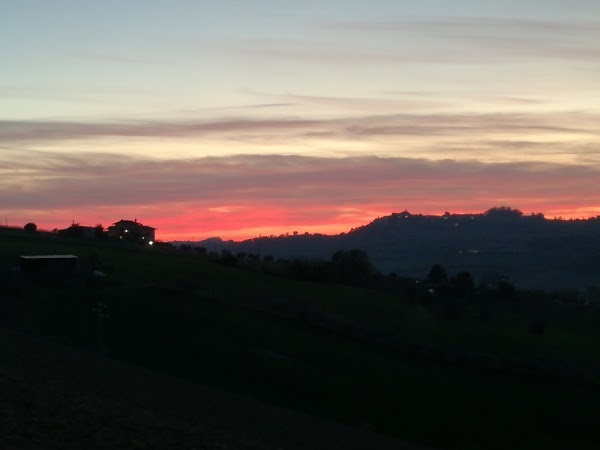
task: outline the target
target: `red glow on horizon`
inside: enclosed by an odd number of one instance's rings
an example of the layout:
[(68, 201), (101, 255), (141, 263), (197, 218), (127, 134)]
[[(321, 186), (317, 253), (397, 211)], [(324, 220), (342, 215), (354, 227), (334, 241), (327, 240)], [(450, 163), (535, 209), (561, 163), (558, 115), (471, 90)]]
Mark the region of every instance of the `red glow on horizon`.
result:
[[(74, 222), (86, 226), (102, 225), (106, 228), (121, 219), (136, 219), (142, 224), (155, 227), (157, 240), (162, 241), (197, 241), (213, 237), (219, 237), (224, 240), (234, 240), (238, 241), (263, 236), (275, 236), (299, 234), (320, 234), (333, 235), (348, 232), (353, 228), (365, 225), (380, 217), (407, 210), (413, 214), (433, 215), (440, 216), (447, 212), (455, 214), (479, 214), (493, 206), (476, 205), (470, 208), (466, 205), (448, 204), (444, 207), (430, 205), (421, 209), (417, 208), (394, 207), (390, 205), (355, 205), (351, 207), (341, 208), (288, 209), (275, 206), (227, 208), (211, 208), (189, 213), (190, 208), (175, 208), (167, 206), (163, 208), (144, 208), (138, 215), (126, 212), (132, 208), (107, 208), (96, 213), (87, 211), (52, 213), (45, 211), (35, 211), (25, 216), (11, 219), (8, 226), (22, 226), (28, 222), (36, 223), (39, 229), (49, 230), (66, 228)], [(600, 207), (595, 206), (570, 208), (562, 205), (545, 205), (545, 209), (533, 205), (523, 207), (514, 206), (526, 215), (542, 212), (546, 218), (582, 219), (600, 216)], [(515, 201), (494, 206), (502, 206), (517, 205)]]

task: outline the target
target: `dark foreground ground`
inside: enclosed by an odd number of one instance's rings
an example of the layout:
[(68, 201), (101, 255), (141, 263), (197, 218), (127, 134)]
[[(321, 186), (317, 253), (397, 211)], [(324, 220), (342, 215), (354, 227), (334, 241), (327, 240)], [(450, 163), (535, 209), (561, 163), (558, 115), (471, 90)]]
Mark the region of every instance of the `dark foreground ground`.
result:
[(423, 448), (373, 434), (367, 430), (357, 430), (198, 385), (53, 343), (49, 343), (21, 333), (0, 328), (0, 449), (217, 449), (221, 450), (236, 449), (341, 449), (399, 449), (414, 450)]

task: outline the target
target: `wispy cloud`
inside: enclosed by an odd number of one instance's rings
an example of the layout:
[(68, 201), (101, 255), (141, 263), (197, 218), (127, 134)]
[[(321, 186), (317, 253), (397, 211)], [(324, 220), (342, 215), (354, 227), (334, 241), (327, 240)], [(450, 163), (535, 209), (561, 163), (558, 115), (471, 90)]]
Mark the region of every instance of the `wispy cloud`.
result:
[[(373, 212), (386, 213), (407, 208), (417, 212), (438, 212), (446, 210), (478, 211), (494, 205), (507, 203), (527, 210), (547, 212), (567, 207), (582, 210), (598, 208), (598, 191), (599, 167), (532, 163), (487, 164), (476, 161), (468, 161), (365, 157), (349, 158), (327, 158), (263, 155), (205, 158), (177, 161), (157, 161), (111, 154), (70, 155), (21, 152), (2, 157), (2, 165), (20, 169), (5, 172), (0, 180), (0, 189), (4, 192), (3, 207), (10, 211), (67, 211), (90, 215), (105, 208), (114, 211), (145, 211), (146, 216), (159, 220), (169, 211), (175, 215), (194, 210), (197, 228), (207, 231), (206, 227), (223, 227), (225, 222), (238, 229), (265, 224), (265, 214), (274, 214), (270, 225), (284, 228), (293, 225), (313, 226), (348, 222), (347, 212), (351, 210), (354, 225), (370, 220)], [(176, 233), (177, 226), (172, 220), (170, 233)]]
[(153, 62), (146, 59), (144, 59), (128, 54), (124, 56), (117, 54), (103, 53), (101, 52), (85, 50), (86, 51), (76, 51), (71, 54), (72, 57), (76, 59), (94, 61), (105, 63), (122, 64), (150, 64)]
[[(0, 121), (0, 139), (4, 147), (59, 149), (82, 148), (81, 142), (86, 141), (85, 147), (106, 141), (114, 143), (116, 137), (127, 144), (130, 149), (137, 144), (140, 154), (147, 153), (148, 138), (169, 138), (175, 153), (178, 141), (187, 143), (197, 149), (202, 141), (206, 150), (190, 150), (187, 157), (244, 153), (284, 153), (359, 156), (370, 154), (393, 157), (402, 156), (421, 157), (430, 159), (453, 158), (457, 159), (474, 158), (488, 162), (533, 160), (578, 163), (584, 160), (600, 165), (600, 129), (596, 126), (600, 121), (598, 114), (580, 112), (543, 114), (525, 113), (482, 114), (396, 114), (334, 118), (255, 118), (243, 117), (209, 121), (195, 120), (147, 120), (108, 122), (84, 121)], [(167, 159), (167, 153), (159, 151), (155, 153), (155, 159)]]
[(32, 100), (36, 101), (45, 100), (52, 100), (71, 103), (102, 104), (107, 104), (116, 97), (121, 98), (133, 99), (152, 95), (151, 91), (133, 87), (128, 87), (116, 85), (103, 85), (99, 84), (89, 85), (76, 85), (70, 84), (66, 85), (50, 84), (46, 85), (42, 84), (7, 85), (0, 85), (0, 99), (15, 100)]
[(600, 42), (597, 31), (600, 27), (600, 21), (566, 21), (487, 17), (473, 18), (446, 18), (435, 20), (391, 20), (347, 21), (321, 24), (301, 38), (285, 38), (249, 37), (224, 40), (214, 43), (215, 49), (224, 54), (235, 54), (245, 57), (249, 56), (294, 63), (317, 63), (322, 65), (407, 64), (432, 64), (477, 65), (501, 62), (529, 61), (533, 58), (540, 60), (563, 60), (596, 63), (600, 54)]
[(276, 98), (295, 102), (294, 104), (308, 105), (314, 107), (331, 106), (349, 109), (353, 111), (361, 110), (376, 111), (395, 110), (408, 110), (415, 111), (437, 109), (456, 105), (456, 102), (450, 102), (446, 99), (442, 99), (439, 95), (434, 95), (430, 93), (412, 93), (406, 92), (401, 94), (396, 91), (392, 97), (389, 92), (382, 92), (385, 96), (362, 97), (315, 95), (300, 94), (292, 92), (287, 92), (276, 94), (245, 90), (248, 94), (270, 98)]
[(299, 129), (318, 125), (319, 121), (297, 119), (261, 120), (243, 119), (237, 120), (229, 120), (206, 122), (198, 122), (181, 120), (175, 121), (122, 121), (114, 123), (106, 122), (37, 121), (0, 121), (0, 138), (6, 142), (31, 141), (45, 141), (79, 139), (107, 136), (128, 137), (176, 137), (199, 136), (211, 133), (219, 133), (244, 132), (277, 129)]
[(295, 106), (297, 103), (291, 103), (267, 103), (253, 104), (227, 107), (217, 108), (222, 110), (229, 109), (256, 109), (271, 108), (275, 108), (291, 106)]
[[(83, 139), (106, 136), (121, 137), (167, 137), (171, 138), (219, 134), (225, 137), (242, 133), (266, 134), (279, 132), (296, 133), (301, 137), (305, 134), (317, 132), (329, 132), (333, 134), (353, 136), (428, 135), (466, 136), (479, 133), (502, 132), (513, 133), (516, 137), (526, 132), (544, 131), (548, 133), (600, 135), (597, 125), (600, 118), (596, 113), (573, 112), (540, 114), (528, 113), (466, 114), (399, 114), (316, 119), (292, 118), (273, 118), (253, 119), (244, 117), (209, 121), (198, 121), (181, 119), (169, 121), (158, 120), (105, 122), (80, 121), (0, 120), (0, 139), (4, 142), (47, 142), (55, 140)], [(352, 102), (356, 100), (339, 98), (329, 100), (339, 102)]]
[(432, 33), (455, 32), (461, 35), (466, 34), (492, 34), (498, 32), (504, 34), (522, 34), (526, 35), (547, 36), (557, 39), (564, 34), (576, 37), (588, 37), (597, 38), (597, 32), (600, 22), (591, 20), (586, 21), (580, 20), (564, 21), (536, 19), (526, 19), (511, 17), (449, 17), (441, 19), (421, 20), (413, 20), (347, 21), (323, 24), (323, 28), (330, 28), (354, 31), (382, 31)]

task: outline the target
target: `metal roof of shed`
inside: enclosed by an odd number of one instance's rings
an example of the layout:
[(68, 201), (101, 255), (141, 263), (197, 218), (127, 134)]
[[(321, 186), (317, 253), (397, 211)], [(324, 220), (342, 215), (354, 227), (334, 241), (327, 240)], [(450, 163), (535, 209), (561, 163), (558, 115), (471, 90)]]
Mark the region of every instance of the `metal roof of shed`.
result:
[(29, 260), (40, 259), (75, 259), (79, 257), (75, 255), (21, 255), (20, 258)]

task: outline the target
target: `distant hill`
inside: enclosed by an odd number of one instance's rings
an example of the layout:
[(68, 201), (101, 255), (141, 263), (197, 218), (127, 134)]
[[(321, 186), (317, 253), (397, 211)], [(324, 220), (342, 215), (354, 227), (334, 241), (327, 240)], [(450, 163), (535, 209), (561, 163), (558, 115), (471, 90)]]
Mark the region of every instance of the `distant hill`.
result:
[(450, 273), (467, 270), (479, 281), (488, 277), (507, 276), (520, 287), (547, 289), (600, 285), (600, 217), (577, 220), (547, 219), (541, 214), (523, 215), (519, 210), (500, 206), (478, 214), (445, 214), (441, 216), (415, 214), (405, 211), (378, 218), (366, 225), (338, 235), (305, 234), (255, 238), (240, 242), (226, 241), (216, 238), (187, 244), (204, 247), (209, 251), (220, 251), (225, 248), (233, 253), (243, 252), (278, 258), (329, 258), (335, 251), (356, 248), (366, 251), (371, 261), (384, 273), (394, 272), (404, 276), (424, 277), (433, 264), (442, 264)]

